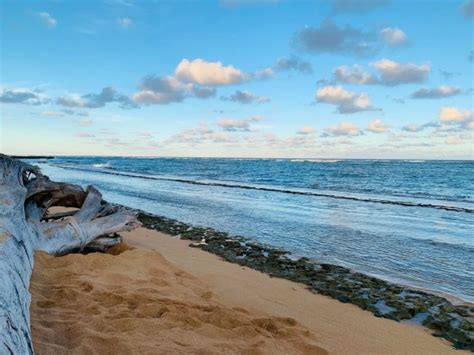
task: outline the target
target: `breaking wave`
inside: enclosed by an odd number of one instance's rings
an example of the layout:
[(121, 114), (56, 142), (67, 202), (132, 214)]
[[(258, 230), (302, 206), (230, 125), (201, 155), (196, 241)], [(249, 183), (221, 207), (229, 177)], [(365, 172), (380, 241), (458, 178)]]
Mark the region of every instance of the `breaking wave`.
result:
[[(124, 172), (122, 171), (98, 170), (76, 166), (53, 164), (56, 166), (65, 169), (70, 169), (119, 176), (151, 180), (171, 181), (188, 184), (242, 189), (282, 193), (288, 194), (312, 196), (355, 201), (413, 207), (430, 208), (455, 212), (474, 213), (474, 209), (466, 207), (429, 203), (410, 201), (359, 196), (351, 195), (353, 196), (336, 194), (328, 192), (314, 191), (302, 189), (291, 189), (267, 186), (268, 185), (260, 185), (236, 183), (228, 181), (202, 180), (195, 180), (177, 177), (171, 177)], [(105, 168), (105, 166), (100, 167)]]

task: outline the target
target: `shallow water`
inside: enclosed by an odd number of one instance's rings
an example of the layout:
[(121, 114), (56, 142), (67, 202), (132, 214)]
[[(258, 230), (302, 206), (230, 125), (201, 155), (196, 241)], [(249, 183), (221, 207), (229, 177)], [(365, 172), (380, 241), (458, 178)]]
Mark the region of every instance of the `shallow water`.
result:
[(83, 185), (92, 184), (100, 189), (107, 200), (197, 225), (207, 226), (235, 234), (244, 235), (316, 260), (350, 267), (356, 270), (406, 285), (423, 288), (452, 295), (468, 301), (474, 302), (474, 162), (463, 161), (298, 160), (268, 159), (128, 158), (61, 157), (50, 161), (37, 162), (52, 179), (67, 181)]

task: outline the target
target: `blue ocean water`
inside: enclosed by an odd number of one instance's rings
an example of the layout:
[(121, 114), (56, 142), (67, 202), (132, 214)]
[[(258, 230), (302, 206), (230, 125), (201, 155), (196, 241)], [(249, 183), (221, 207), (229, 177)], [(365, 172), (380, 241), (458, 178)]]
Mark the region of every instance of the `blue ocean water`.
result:
[(237, 159), (199, 158), (127, 158), (105, 157), (58, 157), (53, 160), (36, 162), (51, 179), (66, 181), (82, 185), (92, 184), (100, 189), (107, 200), (193, 224), (211, 227), (234, 234), (243, 235), (264, 243), (283, 248), (298, 256), (306, 256), (318, 261), (337, 264), (401, 284), (450, 295), (474, 303), (474, 161), (372, 160)]

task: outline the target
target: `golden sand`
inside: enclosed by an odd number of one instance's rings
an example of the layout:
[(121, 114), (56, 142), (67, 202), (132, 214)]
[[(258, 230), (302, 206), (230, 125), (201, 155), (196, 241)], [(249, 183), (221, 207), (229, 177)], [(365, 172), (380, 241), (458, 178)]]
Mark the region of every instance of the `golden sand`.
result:
[(57, 258), (37, 252), (31, 285), (32, 299), (31, 311), (32, 331), (35, 349), (38, 354), (316, 354), (334, 353), (411, 354), (442, 354), (455, 353), (446, 342), (432, 336), (424, 329), (376, 317), (351, 305), (341, 303), (326, 297), (313, 294), (300, 285), (284, 280), (271, 278), (259, 272), (222, 261), (217, 257), (198, 249), (187, 247), (188, 243), (144, 228), (140, 228), (132, 232), (124, 233), (127, 245), (116, 246), (111, 254), (75, 254)]

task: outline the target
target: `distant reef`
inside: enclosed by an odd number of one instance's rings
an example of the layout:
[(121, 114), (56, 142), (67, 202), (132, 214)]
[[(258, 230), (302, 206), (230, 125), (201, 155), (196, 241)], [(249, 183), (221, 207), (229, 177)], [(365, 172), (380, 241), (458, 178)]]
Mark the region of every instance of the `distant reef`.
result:
[(21, 159), (53, 159), (56, 157), (52, 156), (48, 156), (32, 155), (13, 155), (12, 158)]

